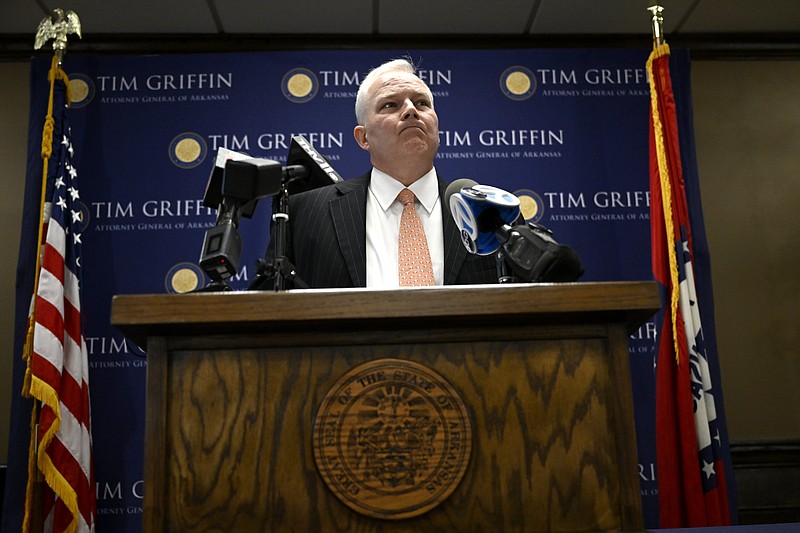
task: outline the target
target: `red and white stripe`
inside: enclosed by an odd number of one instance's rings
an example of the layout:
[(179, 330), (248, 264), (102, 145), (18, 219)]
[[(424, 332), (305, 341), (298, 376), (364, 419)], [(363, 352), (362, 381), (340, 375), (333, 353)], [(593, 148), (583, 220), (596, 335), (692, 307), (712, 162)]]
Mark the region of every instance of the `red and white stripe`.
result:
[(37, 436), (39, 446), (37, 462), (52, 492), (44, 496), (45, 512), (45, 531), (87, 532), (94, 531), (95, 492), (93, 476), (87, 353), (81, 327), (81, 309), (79, 283), (77, 278), (65, 260), (68, 246), (66, 239), (71, 238), (55, 217), (48, 221), (35, 306), (35, 321), (31, 367), (32, 380), (31, 391), (42, 403)]

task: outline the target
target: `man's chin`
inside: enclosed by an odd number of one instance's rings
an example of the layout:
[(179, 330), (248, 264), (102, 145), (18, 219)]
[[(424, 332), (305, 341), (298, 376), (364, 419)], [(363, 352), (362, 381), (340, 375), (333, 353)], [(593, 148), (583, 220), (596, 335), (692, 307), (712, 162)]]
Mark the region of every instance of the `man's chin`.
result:
[[(418, 138), (412, 138), (403, 143), (402, 147), (405, 152), (410, 154), (414, 153), (418, 153), (425, 152), (431, 150), (431, 144), (427, 140)], [(433, 147), (434, 152), (436, 147)]]

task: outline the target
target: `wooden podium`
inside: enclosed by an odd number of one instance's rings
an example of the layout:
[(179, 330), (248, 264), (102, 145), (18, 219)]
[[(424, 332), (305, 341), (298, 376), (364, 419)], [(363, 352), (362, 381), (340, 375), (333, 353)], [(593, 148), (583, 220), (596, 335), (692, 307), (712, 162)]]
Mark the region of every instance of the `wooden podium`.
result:
[[(367, 289), (115, 296), (111, 323), (146, 349), (148, 366), (145, 441), (144, 531), (150, 533), (176, 531), (324, 531), (594, 531), (643, 530), (628, 355), (628, 336), (660, 307), (655, 284), (645, 282), (441, 287), (380, 292)], [(313, 440), (315, 416), (334, 384), (356, 366), (382, 358), (411, 361), (437, 372), (461, 395), (471, 422), (471, 454), (462, 477), (445, 499), (420, 515), (388, 520), (365, 515), (342, 503), (318, 471)]]

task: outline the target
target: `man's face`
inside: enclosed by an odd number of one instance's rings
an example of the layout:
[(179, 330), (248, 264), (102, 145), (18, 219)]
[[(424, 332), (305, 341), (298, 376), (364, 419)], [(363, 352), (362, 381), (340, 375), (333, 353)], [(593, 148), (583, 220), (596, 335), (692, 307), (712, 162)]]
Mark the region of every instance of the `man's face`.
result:
[(428, 167), (425, 171), (431, 168), (439, 144), (438, 117), (434, 109), (431, 94), (426, 85), (417, 77), (409, 73), (399, 72), (391, 72), (379, 77), (374, 81), (367, 94), (367, 112), (365, 124), (356, 127), (355, 136), (361, 147), (370, 152), (372, 164), (376, 167), (391, 174), (393, 167), (409, 162), (409, 158)]

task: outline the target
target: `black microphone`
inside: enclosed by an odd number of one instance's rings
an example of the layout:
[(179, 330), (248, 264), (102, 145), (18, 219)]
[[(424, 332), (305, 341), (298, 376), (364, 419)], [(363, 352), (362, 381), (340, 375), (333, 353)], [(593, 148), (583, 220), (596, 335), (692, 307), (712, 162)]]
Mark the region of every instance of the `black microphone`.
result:
[(472, 180), (464, 178), (450, 183), (445, 193), (446, 204), (460, 231), (462, 242), (471, 254), (488, 255), (496, 252), (498, 257), (509, 266), (516, 277), (524, 282), (569, 282), (577, 280), (584, 272), (578, 254), (568, 246), (557, 243), (552, 236), (552, 231), (541, 225), (533, 223), (525, 223), (519, 207), (519, 199), (512, 194), (492, 186), (480, 185)]
[(284, 168), (284, 176), (288, 181), (288, 191), (290, 195), (343, 181), (343, 179), (332, 167), (325, 156), (320, 153), (302, 136), (296, 135), (292, 137), (287, 160), (287, 164)]
[[(278, 162), (269, 159), (253, 158), (245, 154), (223, 148), (219, 148), (215, 164), (212, 168), (205, 190), (203, 201), (205, 207), (218, 209), (218, 221), (223, 212), (223, 203), (228, 211), (235, 205), (235, 221), (237, 225), (239, 216), (251, 218), (259, 198), (276, 195), (281, 189), (282, 167)], [(225, 213), (226, 217), (233, 213)]]
[[(204, 199), (204, 205), (217, 208), (217, 216), (216, 225), (206, 231), (199, 264), (216, 286), (227, 288), (226, 281), (237, 273), (242, 249), (242, 240), (237, 230), (241, 216), (251, 218), (257, 201), (261, 197), (276, 195), (280, 190), (282, 181), (282, 167), (278, 162), (266, 159), (252, 158), (233, 152), (225, 151), (215, 164), (208, 182)], [(220, 166), (225, 170), (219, 171)]]

